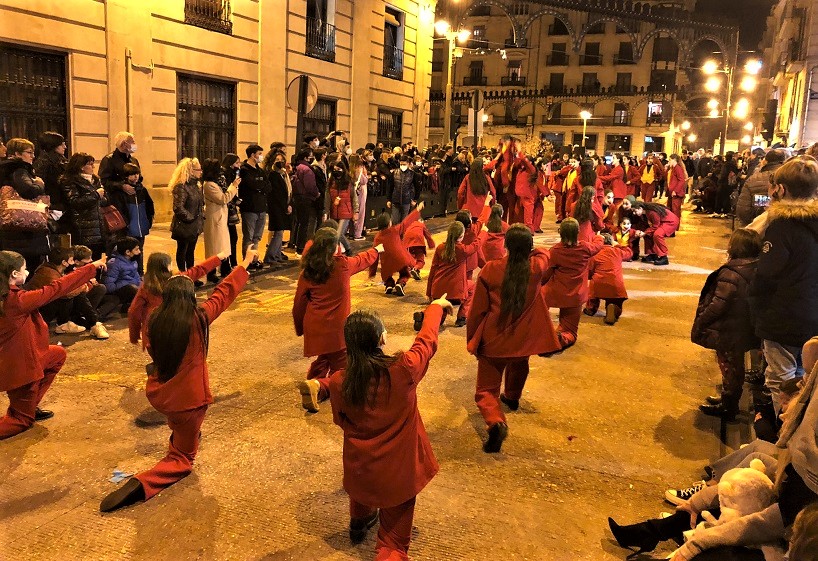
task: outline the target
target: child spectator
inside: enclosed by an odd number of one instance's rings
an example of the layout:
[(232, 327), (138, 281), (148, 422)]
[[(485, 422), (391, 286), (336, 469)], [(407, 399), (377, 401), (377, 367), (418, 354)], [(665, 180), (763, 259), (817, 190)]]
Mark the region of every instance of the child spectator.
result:
[[(410, 270), (415, 261), (413, 257), (403, 245), (402, 240), (408, 226), (414, 222), (420, 217), (420, 213), (424, 207), (424, 203), (420, 202), (415, 209), (406, 216), (401, 222), (394, 227), (389, 213), (382, 213), (378, 218), (377, 223), (379, 231), (373, 241), (373, 246), (384, 245), (384, 251), (379, 257), (381, 268), (381, 276), (385, 286), (385, 294), (394, 293), (400, 296), (404, 296), (406, 283), (410, 277)], [(370, 278), (374, 276), (377, 270), (377, 261), (369, 270)], [(393, 277), (396, 272), (399, 276), (396, 283)]]
[[(123, 165), (123, 173), (127, 175), (124, 181), (133, 188), (135, 194), (131, 195), (122, 190), (109, 190), (105, 192), (109, 202), (115, 206), (127, 223), (127, 228), (122, 235), (130, 236), (138, 241), (140, 251), (137, 256), (138, 271), (140, 276), (144, 273), (142, 250), (144, 246), (144, 239), (148, 235), (153, 223), (155, 213), (154, 204), (149, 192), (142, 184), (140, 167), (132, 163), (127, 163)], [(120, 240), (109, 240), (110, 247)]]
[(760, 347), (760, 341), (754, 334), (749, 297), (750, 287), (755, 277), (761, 246), (761, 238), (756, 232), (746, 229), (738, 229), (732, 233), (728, 247), (728, 262), (710, 275), (703, 287), (691, 333), (691, 340), (702, 347), (715, 350), (717, 362), (722, 374), (722, 392), (720, 397), (709, 397), (707, 403), (700, 406), (700, 410), (708, 415), (721, 417), (728, 421), (734, 421), (739, 410), (739, 401), (742, 394), (745, 375), (744, 352)]
[(417, 221), (409, 225), (406, 230), (403, 237), (403, 245), (409, 252), (415, 260), (410, 272), (411, 276), (416, 280), (421, 280), (420, 272), (425, 265), (425, 259), (427, 252), (427, 248), (434, 249), (436, 245), (422, 217), (419, 217)]
[(614, 246), (613, 236), (607, 233), (602, 235), (604, 242), (602, 250), (593, 257), (589, 266), (589, 276), (590, 280), (589, 289), (590, 297), (583, 312), (589, 316), (594, 316), (599, 308), (601, 298), (605, 300), (605, 324), (614, 325), (621, 315), (624, 302), (628, 297), (625, 287), (622, 271), (622, 261), (631, 259), (632, 253), (628, 246)]
[(138, 239), (127, 236), (116, 244), (112, 258), (108, 261), (107, 270), (103, 278), (108, 294), (115, 294), (120, 300), (123, 312), (127, 311), (136, 294), (141, 283), (141, 279), (136, 261), (141, 253)]
[[(104, 284), (100, 284), (97, 277), (93, 277), (86, 285), (88, 289), (86, 295), (90, 304), (96, 312), (100, 322), (104, 322), (113, 312), (121, 307), (119, 299), (114, 295), (109, 295)], [(75, 245), (73, 249), (74, 251), (74, 266), (71, 270), (84, 266), (93, 262), (93, 254), (91, 249), (83, 245)]]

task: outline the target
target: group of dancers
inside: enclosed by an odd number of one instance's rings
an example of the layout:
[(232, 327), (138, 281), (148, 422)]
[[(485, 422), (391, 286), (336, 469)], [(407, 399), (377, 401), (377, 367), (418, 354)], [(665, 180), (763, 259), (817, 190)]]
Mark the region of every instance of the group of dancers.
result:
[[(304, 250), (292, 312), (296, 334), (304, 338), (303, 356), (315, 357), (299, 389), (304, 409), (318, 413), (320, 403), (329, 399), (335, 423), (344, 431), (344, 486), (350, 498), (350, 539), (358, 544), (379, 520), (376, 560), (407, 559), (416, 497), (439, 469), (418, 410), (416, 390), (438, 348), (438, 333), (448, 314), (455, 315), (454, 327), (466, 327), (467, 350), (477, 358), (475, 401), (486, 423), (485, 453), (498, 453), (509, 432), (502, 404), (512, 411), (518, 410), (532, 355), (551, 356), (576, 344), (581, 314), (595, 315), (604, 299), (605, 323), (616, 324), (627, 296), (622, 275), (622, 262), (639, 256), (639, 239), (644, 239), (648, 259), (667, 258), (664, 240), (678, 225), (678, 219), (665, 207), (603, 192), (590, 160), (570, 165), (560, 187), (570, 215), (559, 221), (560, 242), (549, 249), (534, 248), (534, 224), (543, 198), (557, 198), (543, 174), (510, 138), (500, 145), (497, 157), (484, 164), (479, 158), (464, 183), (463, 206), (447, 229), (445, 241), (437, 245), (422, 220), (423, 201), (397, 225), (386, 212), (379, 217), (373, 248), (353, 256), (344, 255), (337, 224), (325, 223)], [(173, 275), (170, 256), (156, 252), (149, 257), (145, 278), (129, 312), (130, 342), (143, 345), (149, 354), (146, 392), (149, 402), (166, 417), (171, 431), (168, 453), (155, 467), (137, 474), (101, 501), (100, 510), (106, 513), (148, 499), (189, 474), (199, 446), (201, 424), (213, 399), (209, 385), (207, 359), (210, 325), (230, 305), (245, 286), (256, 251), (250, 247), (241, 266), (234, 269), (201, 305), (196, 302), (194, 281), (220, 265), (223, 255), (213, 256), (194, 268)], [(0, 358), (13, 374), (0, 377), (0, 389), (10, 396), (9, 412), (0, 420), (0, 439), (19, 434), (38, 420), (38, 405), (67, 357), (62, 347), (49, 345), (48, 330), (37, 309), (88, 282), (105, 263), (104, 259), (82, 267), (39, 290), (21, 291), (28, 273), (21, 255), (0, 251)], [(413, 315), (416, 338), (410, 349), (390, 356), (383, 351), (388, 332), (377, 312), (351, 309), (350, 277), (367, 269), (373, 277), (379, 265), (386, 294), (405, 295), (409, 279), (421, 280), (427, 249), (435, 250), (425, 283), (429, 306)], [(559, 322), (555, 329), (548, 309), (559, 308)]]

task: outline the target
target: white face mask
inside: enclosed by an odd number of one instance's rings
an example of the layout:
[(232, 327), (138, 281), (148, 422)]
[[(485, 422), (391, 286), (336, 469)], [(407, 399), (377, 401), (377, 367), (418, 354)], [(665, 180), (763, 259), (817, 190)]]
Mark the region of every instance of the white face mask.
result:
[(133, 143), (129, 145), (128, 152), (132, 154), (136, 152), (137, 150), (137, 144), (135, 143)]
[(400, 170), (404, 172), (407, 171), (408, 167), (409, 166), (403, 165), (401, 165), (400, 168)]
[(349, 156), (352, 154), (352, 150), (351, 148), (347, 148), (345, 152), (346, 155)]
[(261, 163), (263, 160), (263, 155), (259, 155), (255, 157), (257, 163)]

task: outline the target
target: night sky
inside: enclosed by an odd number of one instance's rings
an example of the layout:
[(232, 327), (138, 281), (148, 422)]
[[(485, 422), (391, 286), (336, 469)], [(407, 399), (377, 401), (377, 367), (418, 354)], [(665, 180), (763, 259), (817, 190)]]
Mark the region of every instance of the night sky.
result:
[(726, 15), (737, 20), (741, 28), (740, 39), (742, 50), (752, 50), (756, 49), (764, 33), (766, 25), (766, 18), (769, 14), (770, 9), (777, 0), (699, 0), (697, 4), (697, 12), (703, 14), (712, 14), (722, 18)]

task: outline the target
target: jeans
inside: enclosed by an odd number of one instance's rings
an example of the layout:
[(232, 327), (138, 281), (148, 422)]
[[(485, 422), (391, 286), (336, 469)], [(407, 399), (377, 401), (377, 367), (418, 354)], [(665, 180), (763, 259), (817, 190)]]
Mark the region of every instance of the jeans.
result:
[(281, 251), (283, 239), (284, 230), (272, 231), (271, 234), (263, 261), (266, 264), (271, 264), (280, 260), (282, 255)]
[(752, 459), (759, 459), (765, 464), (766, 472), (768, 476), (776, 473), (777, 467), (777, 458), (779, 451), (775, 444), (761, 440), (755, 440), (746, 446), (735, 451), (711, 463), (713, 477), (717, 482), (728, 470), (738, 467), (749, 467), (749, 464)]
[(782, 387), (785, 383), (804, 376), (804, 370), (801, 359), (802, 347), (784, 345), (768, 340), (763, 340), (763, 352), (767, 365), (765, 373), (765, 384), (770, 391), (776, 415), (780, 415), (782, 398)]
[(411, 204), (394, 204), (393, 202), (391, 209), (391, 216), (393, 225), (396, 225), (402, 221), (410, 212)]
[(242, 256), (245, 256), (248, 248), (253, 244), (257, 247), (263, 236), (266, 225), (267, 212), (261, 212), (257, 213), (251, 212), (241, 212), (242, 228)]
[(339, 233), (339, 242), (345, 250), (345, 255), (350, 256), (351, 248), (345, 234), (349, 227), (350, 219), (338, 219), (339, 225), (338, 231)]
[(195, 250), (199, 236), (192, 236), (194, 237), (177, 239), (176, 263), (179, 271), (182, 272), (194, 266)]

